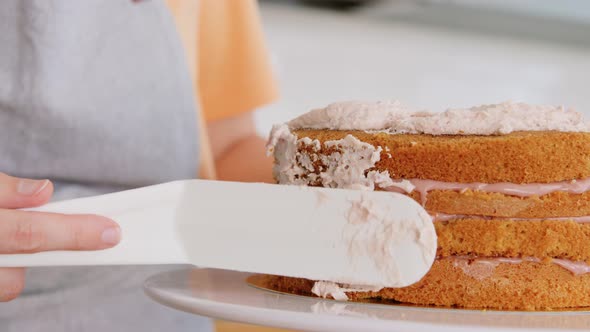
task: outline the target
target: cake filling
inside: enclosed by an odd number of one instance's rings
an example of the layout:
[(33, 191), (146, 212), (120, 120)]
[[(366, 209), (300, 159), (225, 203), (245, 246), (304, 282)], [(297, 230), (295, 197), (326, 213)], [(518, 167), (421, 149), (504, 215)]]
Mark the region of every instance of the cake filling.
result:
[[(484, 183), (469, 183), (447, 182), (431, 180), (417, 179), (404, 179), (399, 182), (412, 184), (410, 186), (403, 185), (413, 190), (404, 192), (408, 193), (415, 191), (420, 193), (422, 204), (426, 204), (428, 192), (434, 190), (450, 190), (463, 192), (468, 190), (486, 192), (502, 193), (502, 194), (521, 197), (540, 196), (559, 191), (575, 194), (580, 194), (590, 190), (590, 178), (585, 179), (549, 183), (531, 183), (525, 184), (503, 183), (494, 183), (490, 184)], [(401, 192), (403, 186), (396, 185), (384, 189), (395, 192)]]
[(459, 219), (474, 218), (486, 220), (502, 219), (516, 221), (541, 221), (545, 220), (568, 221), (573, 221), (579, 223), (590, 223), (590, 216), (566, 217), (557, 217), (535, 218), (511, 218), (502, 217), (502, 218), (487, 216), (465, 215), (453, 214), (435, 213), (433, 216), (433, 222), (441, 222)]
[[(499, 257), (480, 257), (458, 256), (452, 256), (444, 259), (452, 259), (454, 267), (459, 267), (467, 274), (476, 277), (476, 279), (484, 279), (482, 271), (492, 270), (486, 277), (488, 277), (492, 275), (495, 268), (501, 263), (518, 264), (524, 262), (541, 262), (540, 258), (530, 257), (519, 258)], [(566, 259), (552, 258), (551, 263), (558, 265), (576, 275), (582, 275), (590, 272), (590, 265), (582, 261), (574, 261)]]

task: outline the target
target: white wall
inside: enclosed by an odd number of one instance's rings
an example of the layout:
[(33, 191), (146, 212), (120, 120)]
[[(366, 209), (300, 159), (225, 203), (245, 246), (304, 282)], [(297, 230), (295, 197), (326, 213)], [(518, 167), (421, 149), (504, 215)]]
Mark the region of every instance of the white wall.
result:
[(511, 100), (546, 104), (562, 104), (574, 107), (590, 116), (590, 95), (588, 80), (590, 73), (590, 49), (571, 47), (543, 42), (527, 41), (437, 29), (433, 27), (411, 25), (406, 23), (386, 22), (358, 16), (262, 2), (262, 17), (269, 46), (274, 58), (282, 95), (279, 101), (257, 112), (258, 129), (262, 135), (267, 135), (272, 124), (285, 121), (312, 108), (319, 107), (334, 101), (355, 99), (362, 100), (397, 99), (417, 107), (441, 110), (451, 106), (460, 107)]

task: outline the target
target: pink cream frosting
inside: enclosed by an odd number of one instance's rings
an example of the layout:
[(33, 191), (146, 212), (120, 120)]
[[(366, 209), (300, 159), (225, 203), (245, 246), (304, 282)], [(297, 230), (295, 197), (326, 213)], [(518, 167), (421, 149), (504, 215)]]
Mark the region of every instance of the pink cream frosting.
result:
[(533, 105), (524, 103), (506, 102), (496, 104), (476, 106), (469, 108), (454, 108), (441, 112), (433, 112), (415, 109), (404, 105), (397, 101), (381, 101), (373, 102), (349, 101), (330, 104), (323, 108), (315, 109), (292, 120), (288, 124), (291, 129), (320, 129), (381, 131), (392, 134), (471, 135), (500, 135), (518, 131), (560, 131), (565, 132), (590, 131), (590, 125), (584, 119), (582, 114), (562, 106)]
[[(422, 203), (424, 205), (427, 199), (427, 193), (432, 190), (445, 190), (464, 191), (468, 190), (488, 192), (493, 192), (522, 197), (537, 196), (545, 195), (557, 191), (578, 194), (583, 193), (590, 190), (590, 178), (587, 179), (544, 183), (514, 184), (515, 183), (494, 183), (490, 184), (477, 182), (472, 183), (445, 182), (441, 181), (418, 179), (407, 179), (401, 180), (409, 182), (413, 186), (415, 191), (420, 192)], [(389, 191), (400, 192), (400, 186), (392, 186), (385, 189)]]
[[(519, 218), (503, 217), (500, 219), (507, 219), (517, 221), (536, 221), (545, 220), (568, 221), (570, 220), (579, 223), (590, 223), (590, 216), (579, 216), (577, 217), (558, 217), (536, 218)], [(435, 213), (433, 216), (433, 222), (447, 221), (456, 219), (471, 218), (476, 218), (483, 219), (487, 220), (498, 219), (497, 217), (484, 216), (470, 215), (448, 214), (440, 213)]]
[[(524, 262), (540, 262), (540, 258), (530, 257), (517, 258), (501, 257), (480, 257), (458, 256), (454, 256), (444, 259), (453, 259), (455, 266), (461, 267), (467, 274), (468, 271), (465, 266), (476, 264), (483, 264), (494, 268), (498, 265), (502, 263), (518, 264)], [(575, 261), (564, 259), (553, 258), (551, 262), (560, 266), (570, 271), (575, 275), (582, 275), (590, 272), (590, 265), (582, 261)]]

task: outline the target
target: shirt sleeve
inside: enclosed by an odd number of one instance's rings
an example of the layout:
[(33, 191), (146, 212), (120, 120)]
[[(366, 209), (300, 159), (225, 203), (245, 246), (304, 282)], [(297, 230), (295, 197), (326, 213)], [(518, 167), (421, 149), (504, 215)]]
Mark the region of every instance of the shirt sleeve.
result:
[(203, 114), (208, 121), (222, 119), (251, 111), (274, 100), (277, 96), (277, 88), (273, 75), (263, 35), (257, 4), (256, 0), (200, 0), (200, 5), (198, 25), (197, 71), (197, 90)]

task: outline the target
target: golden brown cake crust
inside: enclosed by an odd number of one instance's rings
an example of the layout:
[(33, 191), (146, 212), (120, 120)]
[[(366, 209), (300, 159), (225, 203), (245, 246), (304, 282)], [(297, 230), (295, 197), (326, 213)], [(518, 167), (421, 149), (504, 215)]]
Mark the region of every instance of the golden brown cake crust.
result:
[(317, 139), (321, 142), (341, 139), (350, 134), (362, 141), (383, 148), (381, 159), (376, 165), (377, 170), (388, 170), (392, 178), (415, 178), (451, 182), (469, 183), (473, 182), (494, 183), (502, 182), (521, 183), (544, 183), (586, 178), (590, 177), (590, 133), (574, 132), (517, 132), (505, 135), (495, 136), (443, 136), (376, 133), (368, 133), (360, 131), (296, 130), (292, 132), (299, 138), (307, 137)]
[(553, 220), (537, 221), (512, 221), (504, 219), (483, 220), (476, 218), (467, 218), (454, 220), (434, 222), (438, 238), (438, 255), (443, 257), (461, 255), (513, 257), (560, 258), (590, 262), (590, 224), (583, 224), (570, 221), (557, 221)]
[[(436, 260), (431, 270), (422, 280), (411, 286), (397, 289), (387, 288), (377, 292), (368, 292), (346, 293), (352, 301), (359, 301), (371, 298), (391, 300), (412, 304), (470, 308), (489, 308), (505, 310), (542, 310), (590, 306), (590, 274), (577, 276), (555, 264), (527, 262), (517, 264), (501, 263), (485, 278), (481, 279), (468, 275), (451, 259)], [(314, 282), (304, 279), (275, 276), (268, 276), (267, 287), (275, 290), (302, 295), (310, 295)]]

